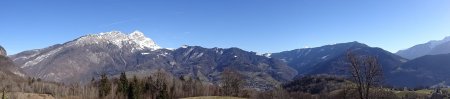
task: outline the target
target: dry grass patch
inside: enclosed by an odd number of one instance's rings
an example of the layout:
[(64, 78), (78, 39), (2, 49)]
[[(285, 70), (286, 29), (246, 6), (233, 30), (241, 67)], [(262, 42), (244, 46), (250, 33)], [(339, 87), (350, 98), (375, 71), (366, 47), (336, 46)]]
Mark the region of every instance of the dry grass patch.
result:
[(233, 97), (221, 96), (203, 96), (199, 97), (195, 97), (181, 98), (182, 99), (248, 99), (246, 98)]

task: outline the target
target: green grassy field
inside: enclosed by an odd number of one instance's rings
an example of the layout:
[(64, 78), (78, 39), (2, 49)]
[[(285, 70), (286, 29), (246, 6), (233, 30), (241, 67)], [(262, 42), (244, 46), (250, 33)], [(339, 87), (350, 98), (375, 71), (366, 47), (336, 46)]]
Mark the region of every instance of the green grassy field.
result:
[(232, 97), (220, 96), (203, 96), (199, 97), (195, 97), (181, 98), (182, 99), (247, 99), (245, 98)]
[[(419, 95), (423, 96), (427, 96), (431, 95), (434, 91), (435, 90), (424, 89), (423, 90), (411, 91), (395, 91), (396, 95), (400, 97), (404, 96), (409, 92), (413, 92), (418, 94)], [(450, 88), (446, 89), (443, 90), (446, 90), (450, 92)]]
[(421, 94), (428, 94), (426, 95), (432, 94), (434, 90), (419, 90), (415, 91), (416, 93)]

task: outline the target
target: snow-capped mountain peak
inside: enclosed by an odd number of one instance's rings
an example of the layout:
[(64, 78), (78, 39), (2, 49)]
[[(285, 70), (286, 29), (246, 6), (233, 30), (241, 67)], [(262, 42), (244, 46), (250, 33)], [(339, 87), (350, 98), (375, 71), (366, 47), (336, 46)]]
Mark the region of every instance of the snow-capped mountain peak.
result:
[(131, 37), (133, 37), (137, 38), (141, 37), (145, 37), (144, 33), (143, 33), (140, 31), (136, 30), (128, 35)]
[(80, 46), (92, 44), (106, 43), (110, 43), (115, 45), (121, 48), (125, 45), (134, 45), (136, 48), (137, 49), (141, 50), (147, 48), (154, 50), (162, 48), (156, 44), (153, 40), (145, 36), (144, 33), (143, 33), (139, 31), (135, 31), (131, 33), (128, 35), (119, 31), (113, 31), (109, 32), (105, 32), (97, 34), (93, 34), (85, 36), (82, 37), (74, 41), (76, 42), (72, 43), (75, 45), (82, 45)]
[(139, 47), (143, 48), (141, 47), (143, 47), (155, 49), (160, 49), (161, 47), (156, 44), (152, 39), (145, 37), (144, 33), (143, 33), (139, 31), (134, 31), (134, 32), (128, 35), (130, 39), (131, 40), (137, 43)]

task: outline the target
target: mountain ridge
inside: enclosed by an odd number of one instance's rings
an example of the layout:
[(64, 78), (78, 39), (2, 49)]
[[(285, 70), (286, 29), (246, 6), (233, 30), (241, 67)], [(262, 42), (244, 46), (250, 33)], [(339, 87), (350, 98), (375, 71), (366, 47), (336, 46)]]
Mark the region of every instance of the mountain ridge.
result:
[[(131, 74), (148, 75), (158, 70), (162, 69), (170, 73), (176, 77), (189, 75), (197, 78), (205, 82), (217, 84), (220, 83), (220, 75), (225, 68), (233, 69), (244, 75), (246, 79), (246, 86), (254, 88), (269, 89), (274, 87), (293, 78), (297, 72), (279, 60), (273, 59), (258, 55), (254, 52), (247, 51), (237, 48), (205, 48), (198, 46), (185, 46), (175, 49), (169, 49), (157, 47), (147, 47), (139, 45), (137, 41), (129, 40), (129, 37), (139, 35), (135, 33), (128, 35), (118, 32), (109, 32), (113, 36), (101, 37), (102, 34), (84, 36), (62, 44), (57, 44), (46, 48), (35, 50), (25, 51), (11, 56), (15, 63), (29, 76), (51, 81), (69, 83), (83, 83), (87, 82), (105, 72), (108, 76), (116, 76), (122, 72), (126, 72)], [(149, 45), (157, 45), (154, 42)], [(117, 39), (112, 37), (122, 37)]]
[(396, 54), (405, 58), (410, 59), (414, 59), (422, 56), (429, 55), (443, 54), (450, 53), (450, 36), (448, 36), (441, 40), (432, 40), (426, 43), (418, 44), (406, 49), (400, 50), (395, 53)]
[(313, 48), (299, 49), (277, 53), (272, 53), (270, 57), (279, 59), (283, 60), (290, 66), (298, 71), (300, 76), (320, 75), (323, 74), (329, 75), (348, 76), (348, 69), (346, 68), (348, 64), (346, 56), (348, 52), (354, 53), (359, 56), (372, 56), (376, 57), (383, 71), (383, 75), (386, 76), (387, 84), (396, 85), (401, 85), (391, 80), (395, 75), (392, 75), (391, 72), (395, 70), (408, 60), (387, 51), (377, 47), (371, 47), (365, 44), (357, 42), (348, 42), (346, 43), (340, 43), (332, 45), (327, 45), (319, 47)]
[(447, 60), (450, 59), (450, 54), (439, 54), (437, 55), (426, 55), (409, 61), (403, 64), (402, 65), (398, 70), (394, 71), (395, 76), (396, 75), (400, 75), (395, 78), (392, 78), (397, 82), (402, 82), (403, 86), (413, 87), (416, 86), (431, 86), (443, 83), (447, 85), (450, 85), (450, 80), (448, 75), (450, 75), (450, 62)]

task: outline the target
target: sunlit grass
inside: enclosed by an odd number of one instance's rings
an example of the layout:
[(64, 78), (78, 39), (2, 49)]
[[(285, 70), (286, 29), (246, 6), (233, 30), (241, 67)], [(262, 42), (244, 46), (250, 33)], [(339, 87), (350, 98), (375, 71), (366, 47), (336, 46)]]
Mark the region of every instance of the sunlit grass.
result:
[(434, 90), (428, 90), (424, 89), (426, 90), (419, 90), (415, 91), (416, 93), (421, 94), (428, 94), (426, 95), (431, 94), (432, 94)]

